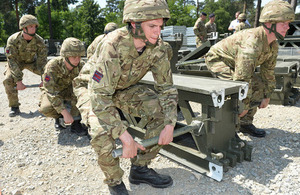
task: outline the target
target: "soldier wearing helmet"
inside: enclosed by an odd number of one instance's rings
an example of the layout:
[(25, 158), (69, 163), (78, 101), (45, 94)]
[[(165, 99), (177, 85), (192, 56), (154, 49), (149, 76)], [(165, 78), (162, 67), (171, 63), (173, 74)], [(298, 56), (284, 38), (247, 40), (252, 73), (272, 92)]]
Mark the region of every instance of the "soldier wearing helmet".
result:
[(87, 57), (88, 59), (95, 53), (96, 47), (101, 40), (109, 33), (117, 29), (118, 27), (117, 23), (111, 22), (107, 24), (104, 29), (104, 34), (97, 36), (94, 40), (90, 45), (87, 50)]
[[(154, 187), (163, 188), (170, 186), (173, 182), (170, 176), (158, 174), (153, 170), (148, 168), (149, 163), (157, 154), (162, 146), (170, 143), (173, 138), (173, 132), (177, 117), (177, 89), (173, 86), (172, 75), (170, 65), (170, 60), (172, 56), (172, 50), (169, 44), (163, 41), (160, 37), (161, 28), (170, 16), (168, 6), (165, 0), (126, 0), (123, 15), (123, 22), (128, 25), (118, 29), (108, 34), (98, 45), (95, 53), (88, 61), (78, 77), (74, 79), (74, 91), (80, 102), (90, 101), (91, 103), (89, 115), (87, 121), (90, 128), (88, 133), (92, 136), (91, 144), (98, 156), (98, 162), (105, 176), (104, 182), (108, 185), (109, 189), (112, 194), (128, 194), (126, 187), (122, 181), (123, 171), (120, 167), (119, 162), (119, 158), (112, 158), (112, 152), (115, 147), (115, 141), (118, 137), (123, 144), (123, 158), (130, 158), (132, 163), (129, 176), (129, 181), (133, 184), (146, 183)], [(159, 145), (146, 148), (134, 141), (132, 137), (127, 130), (128, 124), (121, 120), (118, 110), (146, 120), (146, 131), (145, 139), (150, 138), (155, 136), (159, 136)], [(144, 76), (147, 72), (151, 72), (155, 81), (155, 86), (156, 92), (144, 85), (137, 84)], [(83, 73), (89, 73), (88, 89), (80, 84), (86, 81), (86, 75)], [(87, 93), (90, 99), (84, 99)], [(137, 154), (138, 149), (143, 151)]]
[(22, 83), (23, 74), (22, 70), (26, 69), (36, 74), (41, 75), (44, 67), (47, 62), (47, 50), (43, 38), (36, 34), (36, 30), (39, 24), (37, 18), (32, 15), (25, 15), (20, 18), (19, 27), (21, 31), (14, 34), (9, 37), (7, 41), (6, 52), (7, 60), (8, 64), (7, 64), (5, 73), (5, 78), (3, 82), (8, 99), (11, 110), (9, 114), (10, 118), (20, 114), (19, 105), (20, 105), (18, 97), (18, 90), (23, 90), (27, 87)]
[[(244, 111), (240, 115), (240, 131), (256, 137), (264, 137), (266, 134), (264, 130), (256, 128), (253, 124), (253, 119), (258, 107), (254, 106), (256, 102), (260, 102), (258, 108), (264, 108), (268, 106), (270, 99), (270, 97), (275, 87), (276, 82), (274, 72), (278, 50), (278, 44), (276, 40), (284, 37), (289, 27), (289, 22), (293, 21), (295, 17), (293, 9), (289, 3), (279, 0), (274, 0), (265, 5), (260, 16), (260, 22), (263, 22), (262, 26), (255, 28), (243, 30), (232, 35), (212, 46), (206, 55), (205, 60), (209, 70), (217, 77), (223, 79), (249, 82), (249, 88), (247, 98), (243, 100), (244, 106)], [(258, 76), (253, 72), (257, 66), (260, 66), (260, 75)]]
[[(42, 76), (43, 81), (43, 85), (41, 88), (42, 93), (40, 99), (40, 107), (39, 111), (47, 117), (51, 117), (55, 119), (55, 127), (58, 131), (66, 127), (60, 123), (60, 119), (61, 117), (66, 125), (71, 125), (71, 132), (75, 133), (80, 136), (87, 135), (87, 128), (80, 123), (80, 113), (76, 106), (77, 99), (73, 92), (72, 81), (79, 73), (84, 64), (85, 63), (81, 60), (81, 56), (85, 56), (85, 48), (82, 42), (76, 38), (70, 38), (64, 39), (60, 52), (60, 56), (50, 60), (45, 67), (45, 70)], [(65, 102), (70, 102), (71, 106), (71, 110), (69, 111)]]
[(246, 15), (244, 13), (240, 13), (242, 14), (239, 14), (238, 19), (239, 22), (235, 28), (235, 32), (233, 33), (235, 33), (244, 29), (250, 28), (250, 26), (245, 22), (246, 20)]
[(207, 16), (208, 15), (204, 12), (203, 11), (200, 15), (200, 16), (195, 23), (194, 27), (193, 28), (194, 33), (196, 36), (196, 46), (199, 47), (204, 43), (207, 41), (207, 29), (205, 25), (205, 21)]

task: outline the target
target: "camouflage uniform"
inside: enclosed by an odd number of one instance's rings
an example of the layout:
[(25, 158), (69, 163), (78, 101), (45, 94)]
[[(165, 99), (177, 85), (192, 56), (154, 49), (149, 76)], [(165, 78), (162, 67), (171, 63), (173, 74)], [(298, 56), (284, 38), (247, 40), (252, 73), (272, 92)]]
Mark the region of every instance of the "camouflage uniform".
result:
[[(256, 27), (258, 28), (248, 29), (242, 32), (236, 33), (212, 46), (208, 53), (206, 54), (205, 59), (208, 69), (218, 77), (222, 79), (245, 81), (249, 83), (249, 88), (247, 98), (242, 101), (245, 105), (245, 110), (249, 110), (246, 116), (242, 117), (241, 124), (251, 124), (257, 108), (250, 109), (250, 104), (253, 102), (259, 102), (264, 98), (269, 98), (275, 86), (275, 79), (274, 70), (276, 63), (278, 48), (278, 44), (275, 40), (269, 45), (266, 33), (263, 27)], [(254, 71), (257, 66), (261, 66), (261, 78), (257, 78), (254, 73)]]
[(87, 50), (87, 58), (89, 59), (95, 52), (96, 48), (98, 44), (108, 33), (113, 31), (118, 28), (117, 24), (115, 23), (111, 22), (109, 23), (105, 26), (104, 33), (103, 35), (100, 35), (94, 39), (94, 40), (90, 45)]
[[(132, 35), (125, 26), (108, 34), (106, 38), (97, 46), (96, 54), (88, 61), (83, 70), (88, 66), (90, 70), (85, 72), (90, 72), (90, 77), (88, 85), (88, 93), (90, 98), (91, 108), (88, 119), (90, 127), (91, 143), (98, 155), (98, 163), (106, 176), (105, 183), (112, 186), (120, 183), (124, 171), (119, 167), (119, 159), (114, 159), (111, 154), (113, 149), (115, 149), (115, 139), (122, 135), (129, 125), (121, 120), (119, 114), (118, 109), (137, 117), (145, 118), (149, 121), (146, 126), (147, 131), (144, 139), (158, 136), (165, 126), (169, 124), (175, 125), (177, 117), (176, 104), (177, 106), (177, 91), (173, 86), (172, 75), (170, 67), (170, 62), (172, 50), (168, 44), (159, 39), (156, 45), (152, 47), (146, 47), (144, 51), (139, 54), (136, 49), (134, 44)], [(157, 145), (147, 149), (132, 160), (133, 165), (143, 166), (149, 164), (151, 160), (155, 157), (161, 147)], [(81, 73), (74, 81), (75, 93), (78, 97), (79, 101), (85, 97), (86, 89), (82, 89), (84, 84), (85, 76)], [(149, 70), (151, 71), (155, 80), (155, 89), (159, 92), (157, 93), (143, 85), (137, 84)], [(82, 102), (88, 101), (84, 99)], [(85, 91), (82, 94), (81, 90)]]
[(211, 23), (209, 20), (205, 25), (206, 30), (207, 28), (207, 33), (216, 32), (216, 24), (215, 23)]
[[(193, 28), (194, 32), (194, 33), (196, 36), (196, 46), (199, 47), (204, 43), (207, 41), (207, 30), (205, 26), (205, 21), (202, 21), (201, 18), (198, 18)], [(202, 36), (202, 39), (199, 37)]]
[(247, 23), (243, 22), (241, 22), (236, 26), (235, 31), (236, 32), (241, 31), (241, 30), (250, 28), (250, 27)]
[(28, 42), (22, 36), (22, 31), (14, 34), (9, 37), (7, 41), (6, 51), (7, 61), (6, 69), (4, 73), (5, 77), (3, 82), (8, 99), (9, 103), (9, 107), (17, 107), (20, 105), (18, 97), (18, 92), (15, 88), (18, 81), (22, 81), (23, 75), (23, 70), (25, 69), (29, 70), (35, 74), (42, 75), (44, 66), (47, 62), (47, 50), (43, 38), (36, 34), (32, 37), (34, 38)]
[(80, 71), (84, 64), (81, 60), (79, 65), (71, 70), (72, 71), (68, 70), (66, 66), (64, 61), (64, 57), (59, 56), (49, 61), (45, 67), (45, 71), (42, 76), (43, 82), (43, 87), (41, 87), (42, 93), (40, 99), (40, 107), (39, 111), (47, 117), (59, 118), (60, 114), (66, 107), (64, 101), (71, 101), (71, 115), (75, 117), (80, 115), (79, 111), (76, 106), (77, 100), (76, 96), (73, 93), (72, 82), (75, 77), (77, 77)]

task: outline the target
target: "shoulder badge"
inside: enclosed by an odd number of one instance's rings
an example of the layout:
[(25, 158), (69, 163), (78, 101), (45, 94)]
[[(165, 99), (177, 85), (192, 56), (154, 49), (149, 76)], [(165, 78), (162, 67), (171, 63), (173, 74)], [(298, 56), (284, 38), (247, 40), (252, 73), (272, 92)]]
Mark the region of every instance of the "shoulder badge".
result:
[(93, 80), (94, 80), (99, 83), (102, 78), (103, 78), (103, 74), (96, 70), (93, 76)]
[(46, 75), (45, 80), (47, 82), (51, 81), (50, 80), (50, 76)]

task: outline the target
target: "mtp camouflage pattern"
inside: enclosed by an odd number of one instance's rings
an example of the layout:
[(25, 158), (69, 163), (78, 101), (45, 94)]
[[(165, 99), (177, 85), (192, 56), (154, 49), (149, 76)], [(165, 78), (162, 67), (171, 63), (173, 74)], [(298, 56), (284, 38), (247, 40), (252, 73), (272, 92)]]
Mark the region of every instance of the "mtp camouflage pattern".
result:
[(5, 78), (3, 82), (8, 98), (9, 103), (9, 107), (15, 107), (19, 106), (18, 93), (15, 88), (18, 81), (22, 81), (23, 75), (23, 70), (25, 69), (29, 70), (35, 74), (42, 75), (44, 67), (47, 62), (47, 49), (43, 39), (39, 35), (35, 34), (32, 40), (28, 42), (22, 37), (22, 31), (14, 34), (9, 37), (7, 41), (7, 45), (5, 49), (6, 53), (7, 59), (6, 71), (4, 72)]
[(209, 20), (205, 25), (206, 31), (207, 33), (216, 32), (217, 28), (216, 27), (216, 23), (211, 23)]
[[(218, 77), (224, 79), (240, 81), (244, 81), (249, 83), (249, 88), (247, 96), (243, 101), (245, 105), (245, 110), (249, 110), (251, 102), (257, 101), (257, 96), (262, 97), (260, 100), (264, 98), (269, 98), (274, 89), (276, 84), (274, 70), (276, 63), (278, 48), (278, 43), (274, 40), (269, 46), (266, 33), (263, 27), (256, 27), (258, 28), (247, 29), (234, 34), (212, 46), (208, 53), (206, 54), (205, 59), (208, 69)], [(253, 86), (257, 86), (257, 79), (254, 79), (254, 71), (257, 66), (260, 66), (261, 78), (263, 85), (260, 89), (262, 94), (257, 94), (258, 90)], [(249, 120), (244, 123), (251, 123)]]
[(27, 15), (22, 16), (19, 22), (19, 29), (21, 30), (26, 27), (30, 25), (37, 25), (38, 28), (39, 24), (37, 18), (34, 16), (29, 14)]
[(288, 2), (280, 0), (275, 0), (266, 4), (261, 12), (259, 22), (264, 23), (268, 22), (273, 23), (284, 22), (288, 21), (292, 21), (295, 19), (295, 15), (294, 11), (292, 7)]
[[(127, 123), (121, 120), (118, 109), (124, 113), (139, 117), (147, 121), (145, 138), (150, 138), (154, 136), (158, 136), (166, 124), (175, 125), (177, 117), (177, 104), (178, 94), (176, 89), (173, 85), (172, 76), (169, 59), (173, 56), (171, 46), (159, 39), (155, 47), (146, 47), (142, 54), (138, 53), (134, 45), (133, 38), (127, 28), (123, 27), (108, 34), (106, 38), (97, 46), (96, 53), (89, 60), (83, 69), (85, 72), (90, 74), (88, 86), (88, 96), (90, 100), (91, 107), (88, 118), (90, 128), (89, 132), (92, 138), (91, 143), (98, 155), (98, 162), (106, 177), (104, 182), (110, 185), (117, 185), (121, 180), (123, 172), (119, 165), (119, 159), (112, 158), (112, 151), (115, 147), (115, 139), (122, 135), (128, 127)], [(78, 102), (77, 106), (88, 105), (88, 101), (85, 97), (86, 90), (83, 86), (87, 80), (82, 71), (79, 76), (74, 81), (74, 91), (78, 98)], [(142, 166), (150, 163), (150, 160), (154, 158), (160, 149), (160, 146), (148, 147), (146, 152), (139, 154), (137, 158), (132, 159), (133, 164)], [(148, 71), (152, 72), (155, 82), (155, 88), (156, 92), (143, 86), (137, 84)], [(88, 65), (91, 70), (84, 70)]]
[(85, 49), (84, 45), (79, 39), (71, 37), (65, 39), (62, 44), (60, 51), (60, 56), (65, 57), (86, 56), (85, 55)]
[(80, 71), (84, 64), (84, 62), (80, 61), (79, 65), (71, 70), (72, 71), (68, 70), (66, 66), (64, 57), (59, 56), (49, 61), (45, 67), (45, 71), (42, 77), (43, 81), (43, 85), (41, 88), (40, 107), (39, 111), (47, 117), (59, 118), (60, 114), (66, 107), (65, 101), (71, 101), (71, 110), (70, 114), (74, 117), (81, 115), (76, 107), (77, 99), (73, 92), (72, 82), (75, 77), (77, 77)]
[(199, 47), (204, 43), (207, 41), (207, 30), (205, 26), (205, 21), (203, 21), (202, 22), (201, 17), (199, 17), (196, 22), (193, 28), (194, 33), (196, 36), (196, 46)]
[(125, 2), (123, 16), (123, 23), (134, 22), (140, 22), (157, 19), (162, 18), (168, 19), (170, 18), (170, 14), (167, 2), (164, 0), (126, 0)]
[(104, 34), (97, 36), (94, 40), (89, 46), (87, 49), (87, 57), (88, 59), (95, 53), (96, 49), (97, 46), (106, 35), (107, 34)]
[(108, 34), (108, 33), (113, 31), (117, 29), (118, 27), (118, 25), (117, 24), (113, 22), (109, 22), (108, 25), (107, 23), (104, 29), (104, 34)]
[(241, 30), (250, 28), (250, 27), (247, 23), (243, 22), (239, 22), (235, 28), (235, 32), (241, 31)]

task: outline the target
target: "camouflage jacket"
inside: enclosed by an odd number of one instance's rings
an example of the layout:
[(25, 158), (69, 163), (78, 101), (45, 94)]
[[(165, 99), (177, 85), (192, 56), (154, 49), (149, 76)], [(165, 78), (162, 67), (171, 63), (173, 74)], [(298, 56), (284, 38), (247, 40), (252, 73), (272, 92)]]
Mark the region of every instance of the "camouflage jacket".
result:
[(207, 29), (207, 33), (216, 32), (217, 28), (216, 30), (216, 24), (215, 23), (211, 23), (209, 20), (205, 25), (206, 29)]
[(237, 25), (235, 28), (235, 32), (242, 31), (240, 30), (246, 29), (251, 27), (246, 23), (244, 22), (241, 22), (238, 24)]
[[(170, 66), (170, 60), (172, 56), (172, 50), (169, 44), (159, 39), (157, 45), (154, 47), (147, 47), (141, 55), (136, 50), (132, 36), (125, 26), (108, 34), (106, 38), (97, 46), (96, 52), (87, 63), (84, 68), (90, 65), (90, 77), (88, 85), (88, 89), (92, 110), (98, 118), (101, 125), (115, 140), (117, 138), (128, 128), (121, 120), (113, 100), (113, 96), (117, 90), (125, 89), (138, 83), (148, 71), (152, 72), (155, 82), (155, 89), (157, 90), (159, 99), (165, 115), (165, 125), (170, 124), (175, 125), (177, 118), (177, 99), (178, 93), (176, 89), (173, 85), (172, 74)], [(80, 75), (82, 80), (76, 78), (75, 83), (75, 92), (76, 95), (81, 94), (76, 88), (82, 88), (83, 85), (84, 75)]]
[(39, 68), (41, 73), (43, 72), (43, 69), (47, 62), (47, 49), (45, 44), (43, 38), (36, 34), (30, 42), (27, 42), (22, 36), (22, 31), (14, 34), (9, 37), (7, 41), (6, 52), (7, 59), (9, 68), (10, 68), (13, 77), (16, 82), (22, 80), (23, 75), (22, 71), (25, 64), (30, 64), (35, 65)]
[(43, 75), (42, 76), (43, 81), (43, 85), (41, 88), (42, 91), (46, 92), (47, 95), (49, 100), (54, 108), (58, 113), (62, 113), (60, 112), (65, 109), (64, 100), (62, 93), (68, 91), (72, 91), (72, 82), (75, 77), (77, 77), (80, 71), (84, 64), (85, 63), (81, 60), (80, 64), (76, 67), (71, 70), (72, 71), (68, 70), (64, 62), (64, 58), (60, 56), (49, 61), (45, 67), (45, 70)]
[(106, 35), (107, 34), (103, 34), (98, 36), (94, 39), (94, 40), (89, 46), (87, 50), (87, 57), (88, 59), (95, 53), (96, 49), (96, 48), (98, 44)]
[[(278, 50), (278, 45), (277, 41), (273, 41), (269, 46), (266, 33), (263, 26), (255, 28), (247, 29), (243, 31), (236, 33), (219, 42), (212, 47), (206, 55), (206, 63), (209, 64), (210, 60), (216, 56), (224, 63), (219, 63), (208, 68), (213, 72), (223, 72), (229, 69), (233, 71), (232, 79), (239, 81), (245, 81), (249, 83), (249, 88), (248, 92), (247, 97), (244, 102), (249, 102), (252, 95), (251, 79), (257, 66), (260, 66), (261, 77), (263, 82), (265, 83), (264, 92), (266, 98), (270, 96), (274, 89), (276, 85), (275, 75), (274, 70), (276, 65), (276, 61)], [(248, 103), (246, 103), (246, 106), (249, 106)]]
[(200, 40), (205, 41), (207, 38), (207, 29), (206, 29), (204, 21), (201, 20), (201, 18), (198, 18), (193, 28), (194, 32), (194, 34), (198, 37), (202, 36), (204, 38)]

